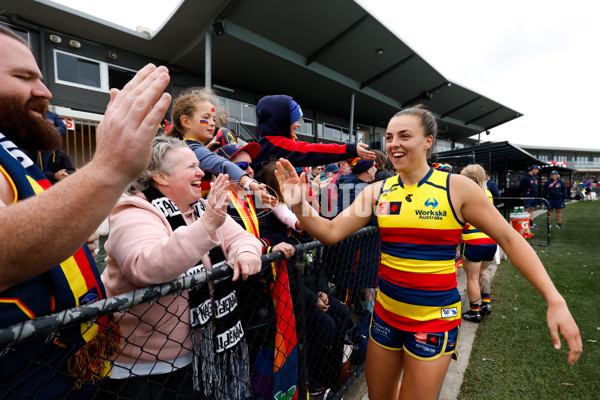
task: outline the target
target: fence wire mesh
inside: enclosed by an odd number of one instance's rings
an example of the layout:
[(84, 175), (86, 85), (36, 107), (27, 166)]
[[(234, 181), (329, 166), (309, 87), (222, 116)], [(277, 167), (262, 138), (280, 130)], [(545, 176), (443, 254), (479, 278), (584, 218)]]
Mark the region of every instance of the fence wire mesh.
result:
[[(379, 251), (379, 230), (373, 226), (362, 229), (347, 239), (333, 246), (324, 246), (316, 241), (295, 244), (295, 258), (284, 260), (280, 252), (264, 255), (262, 273), (235, 282), (231, 280), (231, 270), (226, 264), (209, 271), (196, 271), (178, 279), (0, 329), (0, 399), (22, 398), (171, 399), (275, 399), (316, 398), (339, 399), (364, 367), (370, 317), (375, 298)], [(72, 339), (81, 337), (95, 337), (86, 343)]]

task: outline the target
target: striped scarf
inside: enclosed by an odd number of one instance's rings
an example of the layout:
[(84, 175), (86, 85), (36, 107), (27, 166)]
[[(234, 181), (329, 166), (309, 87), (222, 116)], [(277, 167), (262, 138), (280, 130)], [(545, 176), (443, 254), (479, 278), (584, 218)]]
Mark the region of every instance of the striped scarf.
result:
[[(89, 248), (85, 244), (77, 252), (55, 267), (37, 276), (16, 284), (0, 293), (0, 313), (7, 317), (2, 326), (36, 318), (40, 316), (84, 305), (106, 298), (106, 294)], [(74, 386), (77, 390), (86, 382), (96, 383), (111, 370), (107, 360), (120, 351), (118, 326), (111, 316), (104, 316), (90, 323), (86, 323), (61, 330), (54, 341), (57, 346), (78, 349), (68, 357), (67, 367), (75, 380)], [(52, 186), (39, 168), (10, 140), (0, 133), (0, 171), (8, 181), (15, 194), (13, 203), (41, 193)], [(49, 285), (47, 292), (40, 288), (45, 284)]]
[[(211, 282), (189, 290), (189, 296), (192, 343), (193, 347), (194, 390), (203, 390), (206, 396), (214, 395), (218, 398), (238, 400), (247, 398), (250, 394), (249, 384), (250, 380), (248, 346), (244, 338), (244, 331), (240, 320), (236, 284), (230, 277)], [(175, 204), (158, 190), (152, 186), (143, 191), (146, 198), (168, 221), (173, 231), (186, 224), (182, 214)], [(216, 246), (208, 253), (213, 269), (226, 263), (226, 258), (220, 246)], [(198, 220), (203, 215), (206, 205), (199, 200), (191, 205)], [(197, 265), (186, 271), (186, 276), (206, 270), (200, 260)]]

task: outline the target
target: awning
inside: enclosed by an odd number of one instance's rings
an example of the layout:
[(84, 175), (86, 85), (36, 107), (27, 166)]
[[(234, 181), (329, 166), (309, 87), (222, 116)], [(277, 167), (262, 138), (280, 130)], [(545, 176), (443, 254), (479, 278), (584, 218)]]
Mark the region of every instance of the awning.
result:
[[(425, 105), (439, 118), (440, 136), (452, 140), (460, 140), (487, 130), (519, 117), (520, 113), (447, 79), (397, 36), (353, 0), (306, 0), (293, 2), (276, 0), (184, 0), (160, 30), (151, 35), (132, 31), (46, 0), (6, 0), (3, 9), (4, 17), (16, 24), (33, 24), (92, 42), (146, 57), (152, 61), (167, 64), (171, 69), (174, 82), (191, 82), (189, 72), (203, 76), (205, 69), (205, 33), (212, 33), (212, 82), (234, 91), (222, 93), (227, 97), (254, 103), (263, 95), (285, 93), (291, 95), (304, 107), (349, 120), (352, 94), (355, 98), (354, 122), (360, 125), (385, 126), (390, 117), (400, 109), (420, 103)], [(126, 53), (119, 61), (128, 59)]]

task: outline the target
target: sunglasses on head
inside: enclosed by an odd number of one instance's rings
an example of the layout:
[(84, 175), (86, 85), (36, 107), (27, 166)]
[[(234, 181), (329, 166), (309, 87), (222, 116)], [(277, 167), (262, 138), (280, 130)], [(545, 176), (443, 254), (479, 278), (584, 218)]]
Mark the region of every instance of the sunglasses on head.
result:
[(235, 163), (240, 169), (245, 170), (250, 166), (250, 163), (246, 162), (238, 162), (236, 163)]

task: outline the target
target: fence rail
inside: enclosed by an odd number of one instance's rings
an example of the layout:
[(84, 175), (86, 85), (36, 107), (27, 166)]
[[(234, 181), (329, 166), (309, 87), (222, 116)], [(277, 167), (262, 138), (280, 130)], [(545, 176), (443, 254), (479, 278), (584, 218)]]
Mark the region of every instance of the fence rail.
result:
[[(88, 304), (0, 329), (0, 398), (22, 398), (14, 389), (13, 372), (33, 372), (40, 368), (55, 368), (36, 393), (42, 393), (60, 377), (73, 381), (74, 377), (65, 370), (65, 360), (54, 363), (47, 360), (47, 350), (65, 339), (66, 330), (100, 325), (103, 317), (111, 315), (123, 327), (135, 320), (133, 329), (123, 336), (121, 353), (115, 358), (96, 354), (92, 356), (112, 363), (114, 371), (121, 371), (118, 376), (83, 385), (88, 391), (81, 398), (127, 398), (126, 383), (142, 379), (159, 394), (157, 398), (184, 398), (287, 399), (285, 392), (274, 393), (279, 386), (302, 393), (315, 391), (315, 382), (332, 389), (327, 399), (340, 399), (355, 379), (364, 369), (371, 302), (375, 299), (377, 269), (379, 261), (379, 229), (372, 226), (361, 229), (337, 245), (324, 246), (318, 241), (295, 244), (295, 257), (284, 261), (281, 252), (262, 255), (263, 268), (260, 274), (234, 287), (238, 294), (240, 314), (249, 318), (240, 318), (246, 350), (241, 350), (243, 365), (231, 364), (234, 372), (224, 375), (225, 382), (203, 385), (200, 363), (195, 356), (199, 346), (177, 337), (175, 329), (168, 331), (162, 318), (149, 324), (146, 320), (149, 311), (158, 307), (166, 320), (176, 318), (175, 327), (187, 323), (188, 336), (194, 336), (193, 318), (185, 319), (182, 315), (189, 315), (192, 294), (203, 288), (212, 290), (221, 282), (229, 280), (233, 271), (226, 265)], [(148, 363), (145, 345), (134, 344), (139, 331), (148, 331), (148, 338), (161, 334), (165, 343), (175, 343), (180, 352), (174, 357), (162, 357), (159, 349), (153, 362)], [(327, 283), (331, 308), (327, 313), (329, 319), (324, 319), (313, 303), (306, 302), (318, 276), (324, 276)], [(278, 308), (282, 300), (274, 295), (276, 282), (275, 264), (283, 262), (289, 278), (285, 283), (292, 303)], [(297, 342), (297, 358), (289, 358), (292, 374), (284, 377), (290, 386), (281, 386), (275, 375), (275, 361), (278, 356), (290, 357), (289, 349)], [(513, 208), (532, 198), (516, 197), (495, 198), (495, 203), (508, 221)], [(546, 224), (536, 231), (536, 238), (546, 236), (546, 244), (529, 239), (531, 245), (550, 246), (550, 218), (546, 213)], [(168, 381), (155, 381), (158, 375), (172, 376), (189, 386), (187, 393), (181, 386), (171, 387)], [(138, 368), (149, 364), (156, 368), (168, 366), (172, 372), (153, 375), (151, 371), (141, 372)], [(119, 361), (123, 353), (131, 359), (131, 354), (137, 354), (133, 364)], [(231, 380), (240, 384), (236, 395), (231, 394)], [(80, 389), (73, 389), (64, 397), (76, 398)], [(549, 203), (542, 198), (535, 198), (544, 210)], [(185, 310), (172, 310), (184, 298)], [(230, 340), (221, 336), (217, 330), (213, 340)], [(71, 353), (82, 346), (70, 342)], [(212, 362), (218, 364), (220, 359), (217, 351)], [(224, 396), (217, 390), (230, 390)], [(187, 360), (184, 366), (177, 363)], [(216, 302), (211, 291), (210, 298)]]
[[(296, 253), (293, 259), (286, 260), (293, 311), (296, 327), (298, 357), (292, 366), (294, 374), (286, 379), (292, 380), (298, 393), (306, 393), (316, 376), (315, 367), (328, 371), (318, 379), (329, 380), (325, 386), (332, 388), (328, 398), (339, 399), (354, 379), (364, 368), (366, 341), (354, 338), (365, 338), (369, 311), (363, 296), (361, 277), (353, 283), (339, 276), (357, 270), (358, 265), (345, 265), (339, 251), (350, 254), (354, 249), (371, 247), (371, 254), (379, 254), (379, 230), (373, 226), (363, 228), (345, 240), (331, 247), (324, 247), (318, 240), (294, 245)], [(136, 311), (140, 308), (165, 307), (164, 316), (170, 315), (171, 299), (186, 298), (194, 289), (211, 287), (231, 277), (233, 272), (229, 266), (223, 265), (209, 271), (204, 271), (168, 282), (144, 288), (79, 307), (16, 324), (0, 330), (0, 398), (21, 398), (18, 392), (14, 391), (13, 380), (4, 375), (12, 372), (9, 367), (15, 359), (28, 358), (24, 364), (14, 364), (14, 369), (23, 366), (25, 374), (38, 368), (56, 368), (50, 374), (51, 378), (36, 391), (41, 397), (62, 398), (42, 393), (50, 393), (54, 380), (64, 376), (73, 379), (58, 362), (55, 366), (45, 358), (46, 349), (55, 346), (56, 339), (63, 339), (62, 333), (72, 327), (98, 324), (101, 317), (112, 315), (121, 322), (125, 316), (140, 322), (129, 337), (123, 337), (122, 345), (129, 346), (133, 334), (144, 327), (145, 312)], [(292, 327), (282, 313), (263, 327), (244, 321), (244, 339), (248, 344), (250, 356), (243, 367), (249, 370), (250, 375), (245, 376), (247, 393), (233, 398), (254, 399), (268, 398), (285, 399), (284, 393), (276, 394), (264, 391), (264, 383), (271, 390), (276, 387), (271, 376), (263, 377), (274, 371), (266, 371), (256, 362), (271, 351), (277, 350), (274, 338), (279, 323)], [(342, 336), (327, 343), (318, 341), (330, 333), (320, 319), (313, 319), (313, 309), (306, 305), (305, 288), (315, 271), (310, 270), (315, 255), (318, 259), (318, 268), (338, 284), (329, 283), (331, 304), (336, 297), (340, 297), (339, 306), (348, 310), (349, 323), (341, 328)], [(123, 383), (141, 376), (133, 365), (130, 379), (107, 379), (83, 386), (88, 390), (83, 398), (114, 398), (127, 395), (126, 389), (115, 389), (115, 382)], [(260, 280), (272, 275), (273, 263), (283, 261), (282, 253), (273, 253), (262, 256), (264, 276), (248, 286), (259, 284), (263, 289), (269, 289), (269, 285), (260, 285)], [(240, 303), (255, 311), (254, 317), (261, 317), (260, 293), (251, 293), (245, 297), (240, 289)], [(183, 371), (185, 378), (197, 377), (196, 365), (189, 369), (177, 367), (173, 359), (161, 359), (157, 357), (156, 364), (166, 363), (172, 366), (173, 374)], [(184, 390), (166, 391), (169, 384), (165, 382), (163, 395), (156, 398), (188, 398)], [(210, 395), (189, 391), (189, 398), (230, 398), (215, 391)], [(160, 320), (152, 329), (151, 335), (165, 335)], [(195, 347), (190, 347), (181, 340), (181, 352), (193, 351)], [(77, 398), (78, 390), (72, 389), (65, 398)], [(230, 380), (241, 379), (228, 373), (225, 387)], [(153, 384), (154, 374), (146, 375), (149, 385)], [(370, 272), (377, 274), (377, 265)], [(144, 346), (139, 351), (143, 358)], [(165, 341), (171, 340), (168, 332)], [(180, 324), (182, 319), (177, 315)]]

